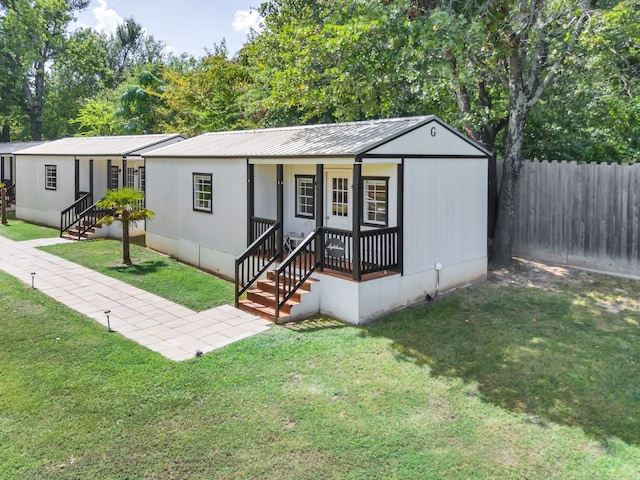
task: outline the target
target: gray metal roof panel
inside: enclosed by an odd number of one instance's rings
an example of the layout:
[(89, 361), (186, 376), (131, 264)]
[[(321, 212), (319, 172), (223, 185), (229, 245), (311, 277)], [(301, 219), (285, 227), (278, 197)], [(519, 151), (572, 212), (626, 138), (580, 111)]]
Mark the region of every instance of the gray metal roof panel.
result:
[(80, 156), (121, 156), (133, 154), (139, 151), (155, 145), (161, 145), (163, 142), (181, 137), (179, 134), (150, 134), (148, 135), (134, 135), (112, 136), (90, 137), (70, 137), (45, 143), (45, 144), (26, 149), (20, 151), (20, 155)]
[(25, 149), (30, 148), (41, 145), (48, 142), (40, 141), (32, 141), (30, 142), (0, 142), (0, 154), (13, 154)]
[(359, 155), (395, 137), (419, 126), (436, 117), (430, 116), (415, 117), (303, 126), (207, 133), (170, 146), (160, 148), (147, 153), (145, 157), (282, 157), (305, 156), (354, 156)]

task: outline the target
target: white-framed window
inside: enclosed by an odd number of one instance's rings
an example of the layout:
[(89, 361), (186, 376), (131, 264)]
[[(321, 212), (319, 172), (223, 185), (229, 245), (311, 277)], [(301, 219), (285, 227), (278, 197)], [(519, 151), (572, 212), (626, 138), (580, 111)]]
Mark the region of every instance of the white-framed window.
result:
[(366, 224), (380, 226), (386, 226), (388, 222), (388, 178), (363, 177), (363, 206), (363, 223)]
[(135, 167), (129, 167), (129, 165), (126, 169), (126, 176), (125, 178), (126, 186), (131, 188), (135, 188), (136, 186), (136, 175), (137, 171), (136, 171)]
[(193, 173), (193, 210), (212, 213), (212, 174), (198, 173)]
[(57, 165), (45, 165), (45, 189), (50, 190), (57, 190)]
[(349, 178), (334, 177), (332, 180), (332, 215), (339, 217), (349, 217), (348, 207), (349, 183)]
[(296, 196), (295, 200), (296, 204), (296, 217), (313, 218), (315, 217), (315, 176), (309, 175), (295, 175), (296, 191)]

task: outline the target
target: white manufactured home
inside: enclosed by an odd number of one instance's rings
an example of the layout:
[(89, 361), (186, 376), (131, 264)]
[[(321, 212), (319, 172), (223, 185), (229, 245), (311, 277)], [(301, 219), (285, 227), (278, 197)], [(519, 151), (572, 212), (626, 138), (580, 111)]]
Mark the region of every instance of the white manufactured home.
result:
[[(20, 183), (16, 196), (16, 217), (34, 223), (60, 228), (61, 234), (71, 232), (79, 238), (86, 236), (101, 216), (94, 204), (102, 198), (106, 190), (127, 186), (138, 188), (144, 191), (146, 187), (146, 177), (142, 155), (147, 151), (178, 142), (185, 138), (176, 134), (109, 136), (99, 137), (71, 137), (49, 142), (19, 151), (16, 155), (17, 177)], [(118, 232), (102, 229), (101, 235), (118, 236)]]
[(237, 302), (241, 307), (283, 321), (321, 313), (355, 324), (362, 323), (440, 290), (449, 289), (487, 276), (487, 170), (489, 153), (435, 116), (425, 116), (360, 122), (205, 134), (146, 154), (147, 203), (157, 216), (147, 226), (147, 245), (236, 281)]
[(8, 202), (10, 207), (15, 205), (16, 179), (16, 166), (15, 159), (16, 153), (24, 149), (43, 144), (45, 142), (39, 141), (35, 142), (0, 142), (0, 183), (4, 184), (7, 190), (8, 198)]

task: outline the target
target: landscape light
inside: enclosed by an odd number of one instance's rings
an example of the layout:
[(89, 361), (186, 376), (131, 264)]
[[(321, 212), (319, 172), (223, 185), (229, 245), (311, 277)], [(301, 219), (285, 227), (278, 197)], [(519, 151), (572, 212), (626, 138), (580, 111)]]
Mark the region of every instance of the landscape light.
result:
[(111, 311), (109, 310), (107, 310), (103, 312), (106, 315), (108, 328), (108, 332), (112, 332), (110, 325), (110, 315)]

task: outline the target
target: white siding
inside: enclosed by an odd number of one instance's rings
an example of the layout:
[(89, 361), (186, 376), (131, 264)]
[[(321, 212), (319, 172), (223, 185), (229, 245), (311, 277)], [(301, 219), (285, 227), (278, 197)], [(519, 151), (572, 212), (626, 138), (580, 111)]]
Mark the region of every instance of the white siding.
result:
[[(147, 223), (148, 242), (151, 247), (171, 254), (188, 262), (227, 276), (233, 276), (234, 270), (233, 259), (245, 250), (246, 244), (246, 165), (242, 162), (230, 160), (206, 159), (167, 159), (153, 158), (146, 161), (147, 187), (147, 207), (156, 213), (155, 219)], [(193, 173), (212, 173), (212, 199), (213, 213), (193, 211)]]
[(277, 215), (276, 180), (276, 165), (254, 165), (254, 182), (255, 208), (254, 213), (257, 217), (275, 220)]
[(487, 202), (487, 159), (461, 159), (415, 159), (405, 160), (405, 214), (404, 218), (405, 260), (404, 266), (406, 275), (433, 269), (436, 262), (441, 264), (445, 267), (480, 258), (486, 258), (487, 240), (486, 234)]
[[(73, 158), (55, 157), (18, 157), (17, 161), (16, 190), (16, 216), (21, 219), (32, 222), (60, 228), (60, 212), (75, 201), (75, 166)], [(45, 185), (45, 165), (56, 165), (57, 183), (57, 190), (46, 190)]]
[(485, 155), (482, 151), (474, 145), (457, 134), (452, 130), (437, 122), (433, 121), (417, 129), (368, 152), (372, 154), (384, 154), (391, 155), (399, 153), (405, 155), (451, 155), (470, 156)]

